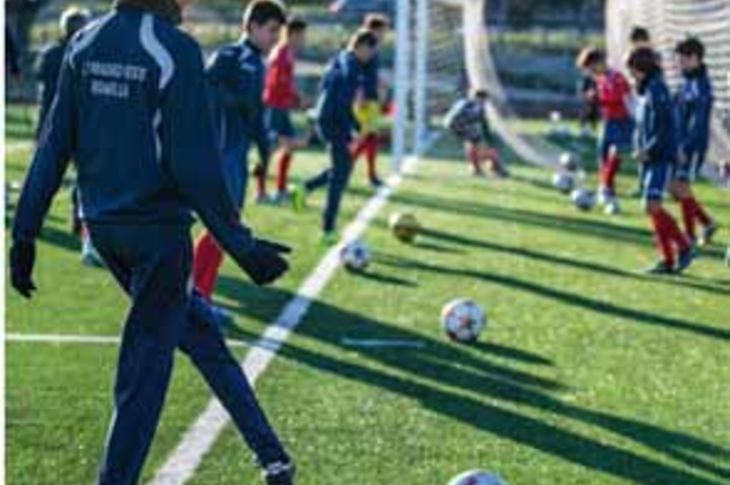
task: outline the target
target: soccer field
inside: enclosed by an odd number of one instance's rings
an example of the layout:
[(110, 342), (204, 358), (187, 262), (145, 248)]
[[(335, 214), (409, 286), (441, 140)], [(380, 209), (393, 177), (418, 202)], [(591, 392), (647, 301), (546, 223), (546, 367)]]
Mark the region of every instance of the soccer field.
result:
[[(548, 185), (548, 171), (516, 164), (508, 181), (472, 179), (457, 156), (425, 159), (396, 192), (363, 236), (375, 257), (365, 275), (338, 272), (256, 385), (265, 408), (299, 464), (298, 483), (306, 485), (445, 484), (451, 476), (469, 468), (489, 468), (513, 484), (721, 484), (730, 481), (730, 321), (730, 271), (722, 263), (728, 232), (721, 231), (716, 245), (706, 250), (685, 276), (658, 278), (645, 276), (639, 271), (655, 259), (653, 244), (637, 200), (624, 200), (624, 215), (610, 219), (599, 212), (580, 213)], [(117, 347), (112, 342), (8, 342), (7, 351), (7, 484), (76, 484), (93, 482), (111, 409), (111, 394)], [(58, 196), (40, 242), (36, 276), (39, 292), (32, 303), (7, 293), (6, 333), (27, 335), (118, 336), (126, 301), (106, 271), (81, 266), (77, 242), (68, 232), (69, 195), (65, 191)], [(238, 327), (229, 337), (245, 342), (257, 340), (326, 251), (318, 242), (319, 195), (302, 215), (285, 208), (250, 206), (247, 218), (259, 232), (294, 246), (293, 271), (273, 289), (257, 289), (228, 261), (217, 291), (218, 302), (235, 313)], [(185, 358), (180, 356), (162, 421), (144, 475), (150, 479), (206, 405), (211, 395)], [(230, 424), (205, 457), (190, 484), (259, 483), (250, 454)], [(464, 296), (480, 302), (489, 314), (488, 328), (477, 345), (465, 346), (446, 341), (438, 324), (439, 309), (450, 299)], [(387, 231), (387, 215), (399, 209), (414, 212), (426, 229), (413, 246), (400, 243)], [(703, 184), (697, 191), (723, 227), (730, 227), (728, 193)], [(346, 197), (342, 220), (350, 220), (373, 193), (359, 170)], [(27, 147), (6, 152), (6, 180), (22, 180), (30, 154)], [(295, 160), (295, 177), (302, 177), (327, 163), (322, 153), (310, 152)], [(365, 339), (406, 341), (412, 346), (372, 348), (351, 345)], [(629, 169), (620, 184), (625, 193), (634, 188)], [(236, 354), (243, 359), (248, 349), (237, 345)], [(6, 226), (11, 222), (13, 194)]]

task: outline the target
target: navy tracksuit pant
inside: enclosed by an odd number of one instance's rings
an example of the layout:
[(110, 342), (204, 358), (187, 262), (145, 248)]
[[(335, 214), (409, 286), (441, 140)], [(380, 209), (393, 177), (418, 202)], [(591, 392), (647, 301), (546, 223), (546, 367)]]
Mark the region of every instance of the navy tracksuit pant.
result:
[(323, 217), (323, 231), (328, 232), (335, 230), (336, 220), (338, 215), (342, 197), (346, 188), (352, 171), (353, 165), (349, 148), (349, 144), (347, 140), (340, 140), (329, 143), (329, 149), (331, 158), (332, 166), (306, 182), (305, 187), (308, 192), (327, 186), (328, 192)]
[(184, 225), (105, 225), (91, 224), (90, 229), (92, 240), (118, 282), (132, 301), (123, 332), (114, 393), (114, 414), (107, 438), (105, 455), (100, 472), (99, 483), (103, 485), (136, 485), (156, 428), (171, 375), (175, 349), (179, 348), (186, 353), (231, 416), (247, 443), (254, 451), (259, 462), (265, 465), (286, 458), (286, 454), (264, 415), (242, 370), (227, 348), (208, 305), (203, 299), (190, 292), (192, 245), (188, 227)]

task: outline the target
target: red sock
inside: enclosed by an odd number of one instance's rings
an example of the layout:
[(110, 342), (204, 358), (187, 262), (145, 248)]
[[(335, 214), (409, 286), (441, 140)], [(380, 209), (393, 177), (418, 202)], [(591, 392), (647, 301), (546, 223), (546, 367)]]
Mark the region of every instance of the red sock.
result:
[(277, 189), (280, 193), (286, 191), (288, 183), (288, 175), (291, 163), (292, 153), (288, 151), (282, 151), (279, 157), (278, 171), (277, 182)]
[(657, 248), (664, 262), (670, 266), (674, 266), (674, 254), (670, 239), (666, 231), (665, 222), (660, 211), (649, 215), (654, 229), (654, 237)]
[(366, 160), (367, 164), (368, 176), (371, 181), (377, 179), (376, 163), (379, 145), (378, 139), (376, 134), (369, 134), (366, 138), (366, 145), (365, 152)]
[(356, 162), (359, 157), (364, 153), (367, 147), (367, 137), (361, 137), (358, 141), (351, 153), (353, 163)]
[(195, 286), (204, 297), (210, 299), (214, 290), (219, 270), (223, 260), (223, 253), (211, 233), (205, 232), (199, 240), (196, 246), (193, 263), (193, 276)]
[(469, 160), (472, 165), (474, 172), (481, 172), (482, 170), (480, 162), (479, 151), (478, 147), (474, 146), (468, 148), (467, 157), (468, 155)]
[(695, 197), (690, 197), (689, 199), (692, 206), (692, 211), (696, 219), (704, 226), (708, 226), (712, 224), (712, 219), (697, 200)]
[(692, 198), (688, 197), (679, 200), (681, 210), (683, 223), (685, 230), (686, 234), (692, 239), (696, 239), (695, 224), (695, 214), (694, 207), (692, 203)]
[(621, 158), (616, 154), (610, 154), (604, 162), (602, 169), (603, 185), (606, 188), (613, 194), (615, 194), (615, 179), (621, 164)]
[(663, 230), (669, 239), (676, 244), (679, 251), (684, 251), (690, 248), (690, 242), (686, 235), (682, 233), (677, 224), (675, 219), (663, 208), (657, 213), (661, 219), (661, 223), (663, 227)]

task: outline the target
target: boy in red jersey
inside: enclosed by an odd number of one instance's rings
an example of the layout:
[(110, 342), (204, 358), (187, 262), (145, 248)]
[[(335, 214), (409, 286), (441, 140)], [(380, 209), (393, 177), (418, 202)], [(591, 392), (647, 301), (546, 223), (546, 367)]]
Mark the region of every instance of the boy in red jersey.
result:
[(599, 200), (605, 207), (606, 214), (616, 214), (620, 211), (616, 196), (615, 179), (621, 165), (621, 152), (630, 151), (633, 137), (634, 124), (630, 114), (629, 107), (631, 95), (631, 86), (625, 77), (619, 72), (607, 67), (604, 52), (592, 47), (587, 47), (578, 56), (577, 65), (587, 74), (592, 76), (596, 83), (595, 97), (599, 103), (604, 124), (603, 132), (599, 146), (599, 160), (600, 164), (599, 177), (600, 184), (599, 193)]
[(269, 129), (276, 138), (278, 145), (278, 150), (274, 158), (277, 165), (276, 191), (273, 201), (279, 203), (287, 200), (289, 195), (287, 190), (288, 182), (288, 177), (294, 151), (306, 146), (306, 141), (297, 137), (291, 118), (291, 110), (302, 107), (302, 102), (297, 90), (295, 79), (295, 56), (305, 45), (307, 23), (302, 19), (294, 17), (288, 20), (282, 40), (273, 50), (269, 57), (264, 96), (264, 101), (268, 109), (269, 123)]

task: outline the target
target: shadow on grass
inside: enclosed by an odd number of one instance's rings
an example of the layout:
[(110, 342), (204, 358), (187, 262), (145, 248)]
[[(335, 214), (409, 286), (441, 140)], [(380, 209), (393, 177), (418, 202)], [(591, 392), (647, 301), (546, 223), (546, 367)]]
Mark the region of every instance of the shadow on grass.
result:
[[(510, 359), (550, 365), (550, 360), (520, 350), (483, 344), (474, 349), (483, 351), (478, 355), (466, 348), (436, 340), (424, 335), (321, 302), (314, 302), (297, 333), (303, 338), (313, 340), (332, 349), (353, 351), (342, 344), (345, 337), (416, 340), (426, 345), (423, 349), (358, 349), (358, 359), (367, 359), (378, 367), (386, 366), (390, 371), (373, 368), (285, 342), (280, 351), (281, 356), (324, 373), (365, 383), (418, 402), (420, 406), (479, 429), (550, 454), (567, 461), (643, 484), (671, 483), (716, 485), (720, 483), (688, 471), (591, 438), (490, 403), (495, 399), (550, 413), (619, 434), (672, 457), (691, 467), (722, 477), (728, 477), (728, 471), (712, 462), (716, 457), (729, 458), (730, 452), (712, 443), (685, 433), (669, 430), (646, 423), (576, 406), (562, 401), (550, 394), (565, 388), (555, 381), (493, 362), (486, 357), (492, 354)], [(275, 318), (279, 310), (294, 295), (284, 290), (262, 290), (224, 277), (220, 286), (221, 294), (236, 301), (257, 301), (256, 305), (231, 308), (266, 325)], [(230, 335), (250, 341), (257, 338), (256, 332), (237, 329)], [(472, 392), (472, 396), (465, 395), (463, 391)]]
[(629, 271), (595, 262), (580, 260), (515, 246), (510, 246), (484, 240), (480, 240), (439, 230), (429, 229), (423, 229), (421, 233), (424, 237), (446, 242), (457, 245), (488, 250), (548, 263), (571, 267), (577, 269), (601, 273), (606, 275), (633, 279), (646, 282), (667, 284), (672, 286), (687, 287), (724, 296), (730, 296), (730, 290), (721, 287), (722, 283), (714, 283), (721, 286), (715, 286), (701, 283), (705, 280), (689, 275), (683, 275), (676, 278), (660, 278)]

